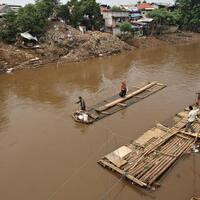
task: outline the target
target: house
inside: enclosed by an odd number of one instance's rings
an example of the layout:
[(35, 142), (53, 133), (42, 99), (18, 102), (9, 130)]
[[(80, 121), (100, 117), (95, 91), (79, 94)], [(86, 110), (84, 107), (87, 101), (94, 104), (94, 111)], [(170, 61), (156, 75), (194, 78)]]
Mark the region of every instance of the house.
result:
[(159, 9), (163, 9), (164, 8), (168, 10), (173, 10), (175, 8), (175, 4), (173, 3), (169, 3), (160, 2), (156, 3), (151, 3), (152, 6)]
[(9, 6), (5, 4), (1, 4), (0, 7), (0, 18), (1, 18), (9, 12), (12, 11), (10, 7)]
[(16, 12), (23, 6), (17, 5), (8, 5), (11, 9), (12, 11)]
[(12, 11), (17, 12), (20, 7), (21, 9), (21, 6), (19, 5), (12, 5), (4, 4), (0, 4), (0, 18), (1, 18), (9, 12)]
[(110, 6), (105, 4), (101, 4), (100, 7), (101, 12), (108, 11), (112, 8)]
[(133, 13), (137, 13), (139, 11), (137, 7), (133, 5), (120, 5), (120, 8), (123, 10)]
[(146, 16), (149, 11), (156, 9), (156, 8), (149, 3), (140, 3), (142, 4), (138, 4), (137, 7), (141, 13), (142, 15)]
[(129, 21), (129, 12), (127, 11), (105, 11), (101, 13), (105, 22), (104, 27), (105, 32), (107, 32), (111, 33), (115, 35), (120, 34), (120, 26), (123, 22), (128, 21)]

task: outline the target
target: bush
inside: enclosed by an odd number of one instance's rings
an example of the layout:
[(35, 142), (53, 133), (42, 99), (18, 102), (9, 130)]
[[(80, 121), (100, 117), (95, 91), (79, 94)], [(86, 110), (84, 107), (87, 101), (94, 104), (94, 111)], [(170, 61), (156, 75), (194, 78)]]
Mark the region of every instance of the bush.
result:
[(148, 13), (148, 17), (152, 18), (159, 23), (163, 25), (177, 25), (179, 22), (180, 18), (180, 14), (177, 10), (172, 12), (173, 11), (169, 11), (165, 9), (155, 9)]
[(121, 32), (126, 33), (126, 32), (129, 33), (133, 33), (133, 31), (132, 24), (128, 22), (125, 22), (121, 24), (120, 28)]
[(8, 42), (15, 42), (16, 38), (16, 33), (17, 35), (18, 29), (16, 23), (16, 14), (12, 11), (10, 12), (6, 15), (5, 14), (4, 20), (1, 25), (0, 28), (0, 39), (3, 40), (7, 41)]

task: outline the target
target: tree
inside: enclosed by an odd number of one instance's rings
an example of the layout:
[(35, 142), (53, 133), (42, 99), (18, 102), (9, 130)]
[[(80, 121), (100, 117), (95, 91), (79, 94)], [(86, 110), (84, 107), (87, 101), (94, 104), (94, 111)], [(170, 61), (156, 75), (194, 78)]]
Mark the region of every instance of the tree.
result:
[(18, 28), (16, 24), (16, 13), (12, 11), (8, 12), (4, 17), (4, 20), (1, 25), (0, 28), (0, 39), (4, 40), (8, 42), (14, 42), (16, 37), (17, 31), (18, 33)]
[(54, 12), (56, 8), (59, 4), (59, 0), (36, 0), (35, 5), (37, 10), (40, 15), (42, 15), (43, 18), (47, 18), (51, 16)]
[(101, 13), (99, 4), (94, 0), (81, 0), (81, 7), (83, 15), (88, 16), (89, 19), (91, 24), (94, 29), (98, 30), (102, 27), (103, 23), (103, 19)]
[(46, 24), (46, 20), (43, 15), (39, 12), (36, 6), (32, 4), (29, 4), (24, 7), (20, 9), (19, 10), (17, 14), (16, 22), (18, 27), (18, 29), (21, 33), (22, 32), (28, 31), (33, 34), (38, 34), (42, 33), (43, 30)]
[(67, 23), (71, 22), (70, 21), (70, 13), (69, 8), (67, 4), (63, 5), (61, 5), (57, 6), (56, 11), (55, 12), (57, 13), (55, 13), (57, 17), (61, 18), (63, 20)]
[(200, 1), (198, 0), (176, 0), (176, 3), (178, 8), (180, 12), (181, 17), (180, 20), (180, 25), (184, 28), (195, 31), (198, 31), (200, 28)]
[(123, 22), (120, 26), (120, 30), (122, 33), (120, 36), (121, 39), (125, 41), (129, 40), (129, 39), (133, 38), (134, 34), (134, 31), (131, 23), (127, 22)]
[(152, 18), (160, 24), (165, 25), (177, 25), (179, 21), (180, 17), (180, 15), (178, 11), (176, 10), (172, 12), (173, 11), (169, 11), (165, 9), (155, 9), (153, 10), (148, 13), (148, 17)]
[(80, 23), (83, 18), (83, 14), (81, 9), (81, 5), (80, 1), (76, 0), (70, 0), (67, 4), (68, 7), (70, 11), (70, 24), (75, 27), (77, 27)]
[(118, 12), (123, 11), (123, 9), (117, 6), (114, 6), (110, 9), (114, 12)]
[(133, 29), (131, 23), (127, 22), (125, 22), (121, 24), (120, 28), (121, 32), (126, 33), (132, 33), (133, 31)]
[(92, 29), (93, 28), (97, 30), (98, 30), (102, 27), (103, 23), (103, 19), (100, 10), (100, 5), (94, 0), (79, 0), (81, 1), (75, 0), (70, 0), (67, 4), (69, 10), (70, 16), (70, 24), (75, 27), (76, 27), (81, 24), (82, 24), (86, 25), (88, 29)]

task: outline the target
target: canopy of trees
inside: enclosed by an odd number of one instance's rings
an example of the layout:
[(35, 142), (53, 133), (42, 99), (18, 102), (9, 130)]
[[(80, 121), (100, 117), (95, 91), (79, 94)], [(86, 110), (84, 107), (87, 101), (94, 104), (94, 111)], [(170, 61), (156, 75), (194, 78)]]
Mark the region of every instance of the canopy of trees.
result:
[(198, 31), (200, 32), (200, 1), (198, 0), (176, 0), (176, 7), (174, 11), (168, 11), (165, 9), (156, 9), (152, 11), (148, 14), (148, 16), (153, 18), (159, 22), (161, 24), (167, 24), (171, 25), (176, 24), (180, 26), (182, 28), (187, 30)]
[(47, 19), (52, 16), (63, 20), (67, 23), (75, 27), (79, 25), (86, 25), (88, 29), (94, 29), (99, 30), (102, 26), (103, 22), (100, 10), (99, 4), (94, 0), (70, 0), (66, 5), (61, 5), (58, 0), (36, 0), (34, 4), (29, 4), (24, 7), (19, 9), (18, 13), (11, 12), (6, 15), (4, 19), (3, 26), (0, 27), (0, 39), (2, 39), (11, 42), (15, 41), (16, 37), (18, 33), (27, 31), (34, 35), (38, 36), (43, 33), (47, 24)]
[(155, 19), (157, 22), (163, 25), (167, 24), (168, 25), (175, 25), (179, 23), (180, 18), (180, 14), (177, 10), (173, 11), (169, 11), (166, 9), (154, 9), (156, 10), (152, 10), (148, 15), (148, 17)]
[(180, 13), (180, 20), (179, 22), (182, 28), (189, 29), (189, 30), (198, 31), (200, 32), (200, 1), (198, 0), (176, 0), (176, 3)]

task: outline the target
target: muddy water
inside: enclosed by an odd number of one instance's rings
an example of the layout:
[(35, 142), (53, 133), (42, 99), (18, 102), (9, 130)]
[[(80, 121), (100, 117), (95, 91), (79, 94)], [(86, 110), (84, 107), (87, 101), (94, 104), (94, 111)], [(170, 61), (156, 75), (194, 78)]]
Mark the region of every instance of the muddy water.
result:
[[(200, 43), (174, 47), (169, 47), (139, 51), (105, 58), (96, 59), (76, 64), (63, 64), (53, 65), (38, 69), (19, 71), (12, 75), (0, 75), (0, 200), (77, 200), (81, 199), (94, 200), (123, 200), (134, 199), (139, 200), (143, 199), (147, 200), (154, 199), (163, 200), (174, 199), (187, 200), (194, 194), (200, 195), (200, 155), (198, 154), (187, 157), (178, 162), (176, 166), (161, 180), (162, 186), (157, 191), (149, 193), (123, 181), (117, 184), (119, 177), (95, 163), (100, 157), (135, 138), (148, 129), (154, 126), (157, 121), (164, 122), (195, 100), (195, 92), (200, 91)], [(79, 125), (73, 122), (69, 114), (78, 107), (74, 103), (79, 95), (83, 96), (86, 100), (88, 105), (94, 104), (118, 91), (118, 85), (122, 79), (125, 79), (130, 87), (146, 81), (156, 80), (169, 85), (165, 89), (130, 107), (90, 126)]]

